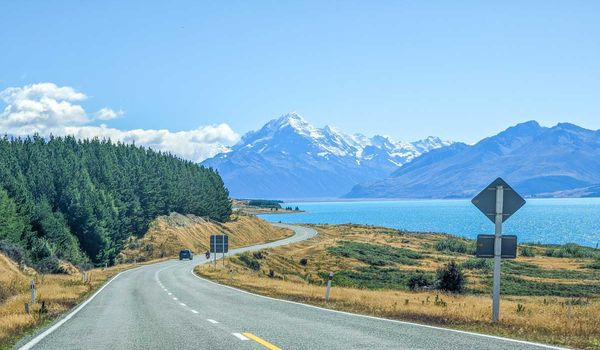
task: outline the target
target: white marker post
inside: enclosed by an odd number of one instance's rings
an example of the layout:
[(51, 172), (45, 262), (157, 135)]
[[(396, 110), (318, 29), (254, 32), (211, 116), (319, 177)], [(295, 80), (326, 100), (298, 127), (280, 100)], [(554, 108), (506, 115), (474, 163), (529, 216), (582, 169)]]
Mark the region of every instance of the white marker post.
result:
[(496, 186), (496, 205), (495, 228), (494, 257), (493, 286), (492, 322), (497, 323), (499, 320), (500, 294), (501, 257), (502, 241), (503, 204), (504, 192), (503, 186)]
[(328, 302), (330, 297), (330, 292), (332, 281), (334, 275), (333, 272), (330, 272), (329, 275), (326, 288), (325, 301)]
[(214, 267), (216, 268), (217, 258), (217, 250), (216, 246), (217, 242), (216, 235), (213, 235), (213, 239), (214, 255), (213, 259), (214, 263)]
[(31, 305), (33, 306), (35, 304), (36, 296), (36, 289), (35, 280), (32, 280), (30, 287), (31, 289)]

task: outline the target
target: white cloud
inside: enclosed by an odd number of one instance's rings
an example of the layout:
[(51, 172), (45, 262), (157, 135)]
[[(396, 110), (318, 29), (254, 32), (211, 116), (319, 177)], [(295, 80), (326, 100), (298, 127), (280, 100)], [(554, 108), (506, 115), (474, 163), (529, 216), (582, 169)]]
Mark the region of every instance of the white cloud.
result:
[(104, 107), (95, 113), (96, 120), (97, 119), (105, 121), (108, 120), (115, 119), (123, 115), (124, 115), (124, 111), (121, 110), (115, 111), (107, 107)]
[(200, 127), (192, 130), (173, 132), (166, 129), (155, 130), (147, 129), (122, 130), (103, 125), (98, 126), (90, 124), (95, 120), (108, 120), (116, 118), (124, 114), (121, 110), (115, 111), (107, 107), (100, 109), (91, 118), (82, 106), (76, 103), (87, 98), (85, 94), (76, 91), (70, 87), (59, 87), (52, 83), (42, 83), (18, 87), (11, 87), (0, 92), (0, 99), (7, 105), (0, 113), (0, 133), (21, 136), (31, 135), (37, 133), (43, 136), (53, 135), (58, 136), (72, 135), (80, 139), (97, 137), (101, 139), (108, 138), (114, 141), (118, 141), (145, 146), (157, 150), (169, 152), (190, 160), (198, 162), (225, 150), (239, 140), (239, 135), (226, 124), (213, 125)]

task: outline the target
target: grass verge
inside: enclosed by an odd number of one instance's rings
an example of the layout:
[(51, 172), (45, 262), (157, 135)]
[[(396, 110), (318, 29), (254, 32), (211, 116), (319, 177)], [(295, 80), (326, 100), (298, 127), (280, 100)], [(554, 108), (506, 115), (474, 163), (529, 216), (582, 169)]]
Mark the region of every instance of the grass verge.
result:
[[(489, 263), (475, 259), (469, 253), (472, 242), (457, 243), (457, 239), (443, 235), (424, 233), (414, 234), (376, 227), (355, 225), (316, 225), (319, 236), (300, 243), (229, 258), (226, 267), (199, 266), (195, 270), (200, 276), (260, 294), (350, 312), (434, 325), (539, 342), (588, 349), (600, 349), (600, 281), (596, 271), (588, 266), (594, 263), (595, 251), (588, 255), (557, 257), (564, 254), (544, 254), (548, 247), (531, 245), (532, 255), (505, 262), (503, 269), (503, 294), (501, 306), (501, 323), (491, 324), (490, 272)], [(427, 287), (416, 291), (409, 290), (410, 275), (420, 274), (426, 278), (433, 278), (437, 269), (453, 259), (460, 264), (467, 277), (466, 294), (445, 294)], [(324, 304), (324, 285), (329, 271), (335, 272), (331, 301)]]

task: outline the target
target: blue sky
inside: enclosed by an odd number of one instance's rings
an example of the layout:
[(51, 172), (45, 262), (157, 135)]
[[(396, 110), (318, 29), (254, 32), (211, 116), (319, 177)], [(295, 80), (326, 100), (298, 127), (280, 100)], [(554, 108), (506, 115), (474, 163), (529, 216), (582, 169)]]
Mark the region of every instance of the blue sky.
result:
[(412, 140), (431, 135), (472, 143), (518, 122), (534, 119), (547, 126), (566, 120), (594, 130), (600, 126), (600, 1), (508, 1), (492, 3), (481, 1), (165, 1), (4, 1), (0, 6), (0, 91), (46, 81), (87, 95), (82, 105), (89, 115), (106, 106), (120, 115), (108, 121), (90, 117), (86, 125), (108, 124), (112, 129), (165, 129), (183, 131), (225, 123), (238, 135), (259, 127), (268, 120), (294, 110), (316, 126), (333, 125), (347, 132), (388, 135), (401, 140)]

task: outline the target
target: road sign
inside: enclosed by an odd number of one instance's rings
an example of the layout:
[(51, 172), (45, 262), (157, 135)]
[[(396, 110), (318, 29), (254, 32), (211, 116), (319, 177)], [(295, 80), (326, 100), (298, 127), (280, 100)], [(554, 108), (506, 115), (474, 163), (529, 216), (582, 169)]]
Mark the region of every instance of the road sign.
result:
[(527, 202), (501, 178), (498, 178), (489, 185), (481, 192), (477, 196), (472, 199), (472, 203), (487, 217), (494, 223), (496, 218), (496, 191), (498, 186), (502, 186), (503, 190), (502, 222), (506, 221), (511, 216)]
[[(495, 235), (478, 235), (477, 238), (476, 252), (476, 256), (480, 258), (494, 258)], [(501, 258), (515, 259), (517, 254), (517, 235), (502, 235), (501, 252)]]
[(210, 238), (210, 252), (213, 253), (227, 253), (228, 251), (228, 236), (226, 235), (211, 235)]
[[(515, 191), (501, 178), (497, 178), (473, 199), (472, 202), (479, 210), (495, 224), (495, 228), (493, 254), (494, 259), (493, 282), (493, 289), (492, 322), (499, 322), (500, 300), (500, 276), (503, 239), (502, 238), (502, 223), (508, 219), (513, 214), (525, 204), (525, 200)], [(515, 242), (515, 250), (516, 248), (516, 240)]]

